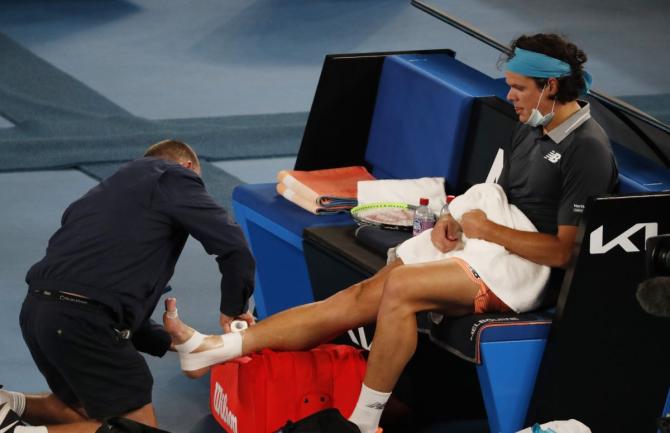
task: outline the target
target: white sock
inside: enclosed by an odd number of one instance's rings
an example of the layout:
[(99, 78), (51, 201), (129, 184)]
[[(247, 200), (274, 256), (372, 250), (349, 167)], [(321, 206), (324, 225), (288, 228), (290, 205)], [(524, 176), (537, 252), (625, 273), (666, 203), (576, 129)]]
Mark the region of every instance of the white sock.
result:
[(20, 416), (22, 416), (25, 410), (26, 400), (25, 394), (17, 392), (7, 391), (0, 388), (0, 404), (9, 403), (9, 407)]
[(352, 414), (349, 419), (352, 423), (356, 424), (362, 433), (375, 433), (378, 426), (385, 405), (391, 394), (390, 392), (386, 393), (377, 391), (367, 387), (365, 384), (362, 384), (360, 395), (358, 401)]
[(14, 433), (48, 433), (47, 427), (43, 426), (17, 426), (14, 431)]

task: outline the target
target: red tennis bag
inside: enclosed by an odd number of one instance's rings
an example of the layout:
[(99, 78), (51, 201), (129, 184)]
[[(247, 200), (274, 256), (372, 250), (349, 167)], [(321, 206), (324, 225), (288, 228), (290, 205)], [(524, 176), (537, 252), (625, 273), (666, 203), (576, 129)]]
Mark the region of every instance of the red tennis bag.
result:
[(289, 420), (296, 421), (322, 409), (335, 407), (346, 417), (352, 413), (358, 398), (367, 363), (359, 350), (350, 346), (326, 344), (308, 351), (296, 352), (277, 352), (266, 350), (222, 364), (214, 366), (211, 370), (210, 406), (212, 414), (222, 427), (229, 433), (267, 433), (276, 431)]

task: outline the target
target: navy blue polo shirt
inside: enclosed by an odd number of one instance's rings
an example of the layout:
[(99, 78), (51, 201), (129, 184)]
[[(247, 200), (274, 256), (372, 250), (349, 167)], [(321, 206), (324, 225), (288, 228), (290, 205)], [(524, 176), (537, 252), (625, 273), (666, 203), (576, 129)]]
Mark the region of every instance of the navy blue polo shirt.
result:
[(245, 311), (249, 297), (253, 292), (255, 263), (239, 226), (230, 220), (226, 212), (208, 193), (201, 178), (194, 172), (176, 163), (156, 158), (146, 157), (125, 164), (114, 174), (101, 182), (69, 206), (63, 214), (60, 229), (50, 238), (45, 257), (30, 268), (26, 280), (31, 289), (58, 290), (81, 294), (108, 306), (117, 313), (121, 325), (135, 331), (146, 323), (174, 272), (175, 265), (189, 234), (201, 242), (208, 254), (215, 255), (222, 275), (220, 311), (230, 316), (235, 316)]
[(517, 206), (534, 224), (540, 232), (556, 234), (558, 225), (578, 225), (586, 201), (590, 196), (601, 195), (613, 192), (618, 182), (618, 171), (608, 137), (598, 123), (590, 117), (589, 105), (580, 101), (583, 107), (550, 132), (545, 133), (542, 127), (531, 127), (527, 125), (519, 125), (510, 144), (504, 147), (504, 165), (497, 181), (506, 192), (509, 202)]

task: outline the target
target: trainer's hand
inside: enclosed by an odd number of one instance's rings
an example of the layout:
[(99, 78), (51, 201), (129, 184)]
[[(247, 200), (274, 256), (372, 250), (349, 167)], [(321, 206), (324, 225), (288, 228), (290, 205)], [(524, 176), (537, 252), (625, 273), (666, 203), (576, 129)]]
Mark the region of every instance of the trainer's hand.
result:
[(485, 239), (486, 228), (489, 221), (485, 213), (481, 210), (477, 209), (464, 213), (461, 219), (461, 227), (465, 236), (472, 239)]
[(255, 325), (255, 320), (252, 314), (248, 312), (242, 314), (235, 317), (231, 317), (226, 315), (222, 313), (220, 315), (220, 324), (224, 331), (224, 333), (228, 333), (232, 331), (231, 327), (231, 323), (235, 320), (242, 320), (246, 321), (249, 326)]
[(431, 233), (431, 240), (434, 246), (443, 253), (453, 250), (459, 243), (461, 228), (457, 221), (449, 214), (446, 215), (439, 218), (434, 227)]
[(246, 312), (236, 317), (235, 320), (243, 320), (247, 322), (248, 326), (251, 326), (255, 324), (255, 320), (253, 316), (250, 312)]

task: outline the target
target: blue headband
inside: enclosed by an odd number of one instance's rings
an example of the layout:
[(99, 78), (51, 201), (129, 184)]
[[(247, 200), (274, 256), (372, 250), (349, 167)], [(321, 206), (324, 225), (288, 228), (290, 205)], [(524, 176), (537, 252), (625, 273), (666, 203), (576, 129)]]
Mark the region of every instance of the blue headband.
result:
[[(514, 55), (506, 64), (506, 70), (529, 77), (542, 78), (557, 78), (569, 75), (571, 74), (571, 68), (569, 64), (565, 62), (549, 56), (536, 52), (522, 49), (517, 47), (514, 51)], [(588, 94), (592, 83), (592, 77), (587, 71), (583, 71), (584, 81), (585, 85), (583, 90), (583, 94)]]

